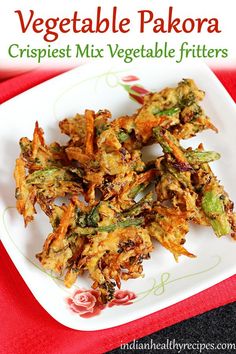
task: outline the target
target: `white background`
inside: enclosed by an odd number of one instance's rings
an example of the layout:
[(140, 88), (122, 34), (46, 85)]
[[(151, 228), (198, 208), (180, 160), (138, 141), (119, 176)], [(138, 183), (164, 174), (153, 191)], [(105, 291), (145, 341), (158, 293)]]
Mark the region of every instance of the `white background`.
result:
[[(47, 48), (48, 44), (56, 48), (62, 48), (69, 44), (72, 46), (77, 43), (84, 44), (90, 43), (102, 48), (108, 43), (117, 43), (125, 48), (130, 47), (138, 47), (142, 44), (152, 47), (155, 42), (163, 43), (167, 41), (169, 46), (177, 49), (182, 42), (186, 40), (190, 44), (206, 44), (208, 48), (228, 48), (229, 52), (228, 59), (219, 60), (213, 59), (208, 60), (209, 63), (222, 65), (231, 64), (236, 63), (236, 52), (235, 37), (236, 31), (235, 8), (235, 0), (218, 1), (214, 0), (200, 0), (196, 1), (184, 0), (165, 0), (160, 1), (156, 0), (103, 0), (99, 1), (91, 0), (19, 0), (7, 0), (9, 1), (0, 0), (0, 67), (10, 67), (36, 65), (35, 59), (11, 59), (8, 54), (8, 48), (13, 43), (18, 43), (23, 49), (28, 44), (33, 48)], [(78, 11), (80, 17), (95, 17), (97, 6), (102, 6), (102, 12), (106, 17), (111, 18), (113, 5), (118, 7), (118, 18), (129, 17), (131, 20), (131, 29), (129, 33), (125, 34), (118, 33), (114, 34), (109, 31), (103, 34), (75, 34), (72, 32), (65, 34), (60, 34), (58, 39), (52, 43), (48, 43), (43, 40), (43, 33), (34, 33), (31, 28), (24, 34), (22, 34), (18, 15), (13, 12), (16, 10), (20, 10), (25, 14), (25, 18), (28, 19), (30, 9), (35, 10), (35, 16), (44, 18), (45, 20), (50, 17), (58, 17), (62, 18), (67, 17), (72, 18), (74, 11)], [(189, 17), (196, 18), (209, 18), (218, 17), (222, 32), (218, 34), (209, 34), (206, 29), (199, 33), (193, 32), (188, 34), (182, 33), (172, 33), (168, 34), (157, 33), (153, 33), (151, 24), (146, 26), (146, 31), (142, 34), (139, 33), (139, 16), (136, 11), (146, 9), (153, 10), (155, 18), (160, 17), (167, 19), (169, 5), (174, 7), (174, 16), (184, 19)], [(43, 62), (49, 65), (74, 65), (79, 63), (79, 59), (69, 59), (53, 59)]]

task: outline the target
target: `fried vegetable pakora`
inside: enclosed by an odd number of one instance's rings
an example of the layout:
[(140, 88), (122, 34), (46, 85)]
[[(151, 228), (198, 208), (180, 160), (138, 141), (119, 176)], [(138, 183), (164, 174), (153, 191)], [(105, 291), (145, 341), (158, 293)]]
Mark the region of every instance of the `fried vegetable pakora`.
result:
[[(64, 282), (67, 287), (71, 287), (81, 273), (88, 272), (93, 282), (92, 288), (100, 290), (101, 301), (105, 303), (112, 300), (116, 285), (120, 289), (122, 280), (143, 276), (143, 260), (148, 259), (154, 248), (153, 244), (154, 238), (173, 254), (176, 260), (182, 255), (196, 257), (183, 246), (185, 241), (191, 222), (205, 226), (211, 226), (217, 237), (229, 234), (236, 240), (236, 217), (233, 211), (233, 203), (209, 167), (209, 163), (219, 159), (220, 155), (213, 151), (204, 151), (202, 143), (195, 149), (182, 147), (179, 140), (190, 138), (205, 129), (217, 130), (198, 103), (204, 98), (204, 92), (198, 89), (193, 80), (185, 79), (175, 88), (166, 88), (159, 92), (147, 94), (140, 109), (131, 116), (124, 116), (111, 120), (111, 113), (107, 110), (94, 111), (86, 109), (85, 114), (62, 120), (59, 124), (62, 133), (68, 136), (70, 141), (65, 145), (54, 143), (46, 146), (43, 131), (36, 122), (32, 141), (25, 137), (20, 140), (21, 155), (17, 160), (14, 175), (16, 183), (16, 205), (19, 212), (24, 217), (25, 226), (34, 219), (36, 202), (49, 218), (52, 229), (43, 246), (43, 250), (36, 256), (45, 269), (64, 275)], [(156, 160), (145, 163), (142, 158), (142, 147), (151, 144), (159, 144), (164, 152), (161, 156), (156, 156)], [(67, 198), (68, 202), (59, 203), (59, 197)]]

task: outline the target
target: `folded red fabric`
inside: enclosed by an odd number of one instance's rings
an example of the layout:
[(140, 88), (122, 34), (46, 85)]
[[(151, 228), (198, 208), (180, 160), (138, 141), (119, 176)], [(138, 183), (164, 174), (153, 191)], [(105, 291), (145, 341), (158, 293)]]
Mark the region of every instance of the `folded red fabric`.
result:
[[(231, 277), (220, 283), (187, 299), (167, 308), (145, 317), (127, 324), (110, 329), (93, 332), (85, 331), (77, 331), (64, 327), (47, 314), (34, 298), (14, 266), (1, 243), (0, 244), (0, 257), (1, 261), (0, 274), (0, 321), (1, 325), (0, 338), (0, 354), (12, 354), (39, 353), (50, 354), (61, 353), (65, 354), (90, 353), (103, 353), (119, 346), (124, 343), (134, 340), (204, 312), (236, 300), (236, 276)], [(1, 103), (30, 88), (64, 71), (65, 70), (51, 71), (41, 71), (37, 70), (23, 74), (0, 84), (0, 103)], [(236, 102), (236, 70), (213, 70)]]
[(66, 71), (68, 70), (64, 69), (56, 69), (54, 70), (36, 70), (30, 71), (13, 78), (7, 80), (1, 83), (0, 84), (0, 104), (27, 90), (49, 79)]

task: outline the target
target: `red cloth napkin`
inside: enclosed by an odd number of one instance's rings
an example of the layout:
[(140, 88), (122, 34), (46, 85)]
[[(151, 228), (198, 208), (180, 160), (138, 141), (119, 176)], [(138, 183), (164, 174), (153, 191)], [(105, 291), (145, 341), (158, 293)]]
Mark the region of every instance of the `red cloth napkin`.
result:
[[(0, 354), (31, 354), (64, 354), (103, 353), (120, 346), (120, 344), (129, 342), (194, 316), (236, 300), (236, 276), (231, 277), (220, 283), (185, 300), (153, 314), (127, 324), (110, 329), (93, 332), (85, 331), (76, 331), (65, 327), (54, 320), (39, 304), (32, 295), (10, 259), (0, 242), (0, 257), (1, 261), (0, 272), (0, 321), (1, 325), (0, 334)], [(0, 84), (0, 103), (62, 72), (63, 71), (33, 71), (6, 81)], [(213, 70), (236, 102), (236, 70)]]

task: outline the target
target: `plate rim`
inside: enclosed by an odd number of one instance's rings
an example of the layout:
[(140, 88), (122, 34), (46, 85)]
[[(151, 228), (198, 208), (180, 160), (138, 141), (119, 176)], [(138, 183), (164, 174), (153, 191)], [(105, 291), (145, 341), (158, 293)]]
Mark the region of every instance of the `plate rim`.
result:
[[(58, 322), (67, 327), (82, 331), (88, 331), (104, 330), (109, 328), (113, 328), (130, 323), (161, 310), (174, 305), (211, 287), (226, 279), (231, 276), (235, 274), (236, 270), (236, 266), (224, 271), (222, 271), (218, 277), (214, 276), (213, 279), (207, 280), (208, 285), (202, 280), (199, 285), (197, 290), (193, 292), (187, 290), (187, 295), (182, 296), (180, 295), (184, 293), (180, 293), (176, 300), (173, 302), (169, 300), (169, 304), (162, 306), (159, 308), (153, 309), (156, 304), (146, 308), (146, 314), (138, 315), (134, 318), (130, 320), (125, 320), (125, 322), (120, 321), (120, 323), (114, 325), (114, 324), (93, 328), (88, 320), (88, 326), (83, 326), (88, 328), (76, 328), (59, 320), (52, 313), (47, 310), (35, 294), (33, 290), (27, 280), (22, 274), (20, 266), (18, 265), (18, 261), (15, 262), (14, 256), (10, 253), (14, 253), (8, 245), (5, 239), (4, 234), (4, 230), (1, 218), (0, 227), (0, 235), (2, 243), (14, 265), (15, 265), (18, 272), (34, 297), (39, 303), (41, 307), (43, 307), (46, 312)], [(0, 112), (4, 114), (5, 107), (10, 106), (20, 99), (26, 95), (30, 95), (37, 90), (41, 90), (44, 85), (50, 85), (55, 79), (63, 81), (63, 78), (70, 75), (76, 71), (77, 71), (84, 67), (81, 65), (78, 67), (70, 70), (54, 77), (38, 85), (33, 87), (28, 90), (23, 92), (0, 105)], [(226, 100), (228, 104), (232, 105), (232, 108), (236, 111), (236, 107), (235, 103), (232, 98), (223, 85), (209, 67), (203, 62), (201, 66), (208, 75), (211, 75), (212, 80), (216, 83), (223, 96), (223, 100)], [(86, 64), (86, 66), (96, 66), (95, 62), (91, 62)]]

